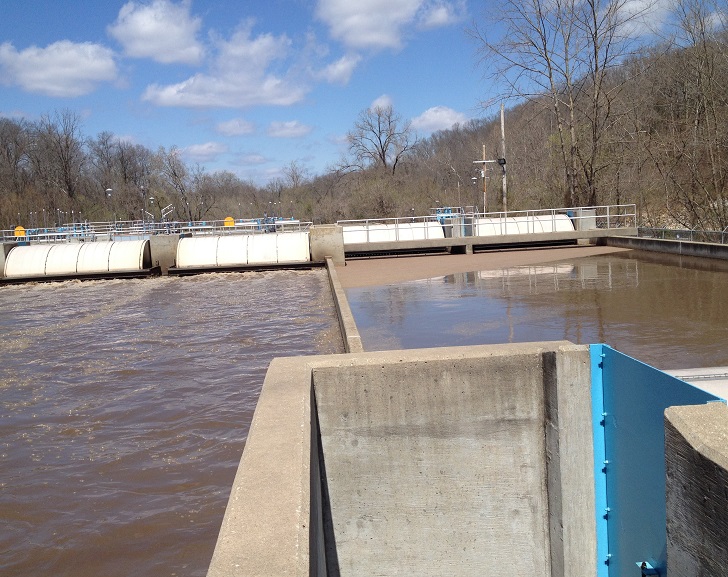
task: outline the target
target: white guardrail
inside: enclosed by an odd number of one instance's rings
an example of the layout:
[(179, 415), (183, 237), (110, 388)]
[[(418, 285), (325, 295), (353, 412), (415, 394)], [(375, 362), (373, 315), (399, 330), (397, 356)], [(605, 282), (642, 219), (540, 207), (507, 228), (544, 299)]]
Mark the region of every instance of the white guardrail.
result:
[(269, 218), (180, 222), (181, 221), (147, 221), (83, 222), (67, 223), (56, 227), (40, 228), (29, 228), (17, 227), (13, 229), (0, 231), (2, 242), (58, 243), (62, 242), (142, 239), (150, 236), (164, 234), (180, 234), (196, 236), (214, 235), (259, 234), (274, 232), (294, 232), (307, 231), (312, 223), (293, 219), (273, 218)]
[(637, 228), (636, 204), (597, 206), (485, 213), (473, 212), (466, 213), (459, 207), (436, 208), (429, 216), (373, 219), (343, 220), (336, 222), (343, 227), (344, 244), (351, 244), (484, 236), (575, 231)]

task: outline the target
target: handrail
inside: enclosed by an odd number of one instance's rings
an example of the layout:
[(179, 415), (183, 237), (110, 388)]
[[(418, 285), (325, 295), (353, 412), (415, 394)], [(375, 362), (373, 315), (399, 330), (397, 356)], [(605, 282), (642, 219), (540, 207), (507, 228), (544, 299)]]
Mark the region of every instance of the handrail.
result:
[(197, 236), (206, 235), (259, 234), (273, 232), (307, 231), (312, 223), (293, 219), (267, 217), (256, 219), (238, 219), (233, 222), (222, 220), (198, 221), (110, 221), (66, 223), (55, 227), (45, 227), (5, 230), (0, 231), (0, 241), (5, 242), (26, 242), (49, 243), (102, 240), (115, 240), (133, 238), (145, 238), (150, 236), (168, 234), (179, 234)]
[(465, 212), (459, 207), (454, 207), (447, 211), (440, 210), (427, 216), (415, 216), (341, 220), (337, 221), (337, 225), (344, 227), (345, 234), (354, 235), (358, 234), (365, 238), (365, 242), (371, 242), (372, 235), (382, 240), (381, 228), (389, 229), (392, 236), (387, 240), (400, 241), (404, 230), (424, 229), (425, 238), (429, 239), (432, 233), (427, 225), (438, 222), (447, 236), (454, 235), (457, 229), (457, 235), (461, 237), (478, 236), (477, 229), (481, 224), (497, 227), (501, 234), (506, 234), (509, 224), (519, 223), (525, 225), (527, 232), (537, 233), (537, 223), (550, 220), (551, 229), (555, 232), (557, 218), (569, 217), (575, 230), (600, 229), (607, 230), (637, 228), (637, 213), (635, 204), (612, 205), (510, 211), (504, 212)]
[(663, 240), (675, 240), (697, 242), (703, 242), (719, 244), (728, 244), (728, 226), (721, 230), (678, 229), (660, 228), (640, 227), (638, 231), (638, 236), (646, 238), (657, 238)]

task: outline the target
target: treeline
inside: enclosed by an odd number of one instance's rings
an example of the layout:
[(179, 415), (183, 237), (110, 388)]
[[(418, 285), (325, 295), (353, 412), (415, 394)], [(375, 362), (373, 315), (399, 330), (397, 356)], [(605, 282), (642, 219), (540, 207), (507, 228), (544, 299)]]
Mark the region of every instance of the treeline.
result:
[[(678, 33), (668, 41), (640, 46), (618, 44), (621, 22), (612, 22), (613, 29), (581, 31), (604, 51), (567, 63), (554, 57), (539, 71), (531, 54), (521, 55), (534, 69), (528, 83), (503, 95), (516, 99), (506, 111), (506, 150), (509, 210), (601, 204), (637, 203), (641, 225), (723, 230), (728, 224), (728, 37), (713, 7), (693, 0), (677, 4)], [(143, 209), (158, 219), (168, 206), (170, 219), (189, 220), (253, 217), (268, 213), (320, 222), (359, 218), (422, 215), (438, 205), (483, 207), (482, 165), (472, 164), (486, 152), (488, 160), (502, 157), (499, 117), (480, 119), (420, 139), (390, 105), (362, 111), (349, 132), (347, 154), (322, 175), (311, 175), (299, 161), (286, 166), (281, 177), (262, 187), (227, 172), (212, 172), (184, 162), (176, 148), (152, 150), (105, 133), (90, 138), (84, 135), (79, 117), (70, 111), (55, 112), (35, 122), (0, 118), (0, 229), (15, 226), (48, 226), (73, 220), (141, 219)], [(514, 45), (492, 44), (476, 33), (483, 46), (484, 63), (502, 78), (513, 73), (514, 51), (523, 45), (513, 30)], [(501, 210), (501, 166), (487, 164), (488, 210)], [(518, 11), (506, 24), (524, 27), (516, 16), (523, 13), (521, 0), (512, 0)], [(542, 7), (546, 11), (560, 4), (548, 1)], [(521, 34), (543, 33), (542, 26)]]

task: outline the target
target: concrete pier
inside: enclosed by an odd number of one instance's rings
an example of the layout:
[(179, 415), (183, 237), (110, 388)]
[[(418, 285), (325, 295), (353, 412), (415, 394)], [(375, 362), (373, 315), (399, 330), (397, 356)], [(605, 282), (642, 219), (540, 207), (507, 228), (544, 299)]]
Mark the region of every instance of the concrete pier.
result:
[(728, 568), (728, 503), (728, 409), (722, 402), (696, 406), (670, 407), (665, 412), (665, 432), (667, 531), (667, 548), (668, 570), (670, 576), (693, 577), (712, 575), (726, 575)]

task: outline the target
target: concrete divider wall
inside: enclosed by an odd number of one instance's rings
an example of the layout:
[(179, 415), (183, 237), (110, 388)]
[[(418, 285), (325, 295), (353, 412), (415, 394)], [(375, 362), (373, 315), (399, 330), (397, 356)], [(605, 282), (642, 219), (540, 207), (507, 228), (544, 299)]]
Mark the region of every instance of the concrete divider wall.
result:
[(327, 256), (326, 260), (329, 282), (339, 322), (339, 326), (343, 341), (345, 352), (364, 352), (362, 341), (347, 299), (346, 294), (338, 279), (333, 259)]
[(330, 257), (336, 265), (344, 264), (345, 258), (343, 235), (343, 228), (338, 225), (316, 225), (309, 228), (310, 240), (310, 248), (311, 260), (314, 262), (324, 262), (326, 257)]
[(728, 407), (722, 403), (715, 402), (701, 405), (669, 407), (665, 412), (666, 507), (667, 519), (667, 568), (669, 576), (692, 577), (728, 574), (728, 456)]
[(559, 342), (417, 350), (275, 359), (268, 370), (208, 575), (428, 575), (553, 576), (582, 577), (596, 572), (593, 462), (588, 347)]
[(159, 267), (160, 273), (164, 275), (168, 274), (169, 269), (176, 265), (176, 256), (177, 248), (180, 236), (169, 234), (167, 235), (154, 235), (150, 237), (149, 242), (151, 266)]
[(8, 254), (12, 248), (18, 244), (16, 243), (0, 243), (0, 278), (4, 278), (5, 274), (5, 261)]
[(728, 259), (728, 245), (677, 240), (660, 239), (637, 237), (635, 232), (635, 236), (619, 236), (607, 237), (600, 239), (600, 243), (610, 246), (666, 253), (670, 254), (697, 257), (721, 259)]

